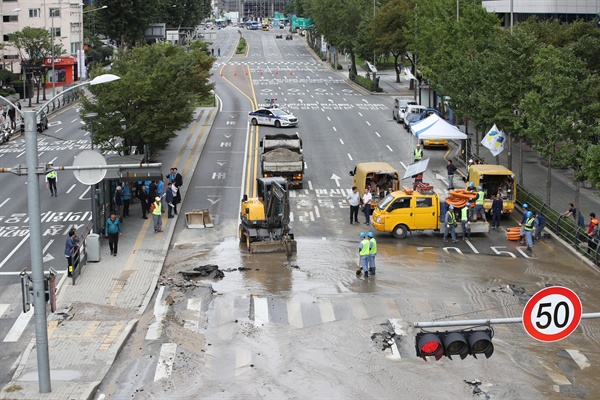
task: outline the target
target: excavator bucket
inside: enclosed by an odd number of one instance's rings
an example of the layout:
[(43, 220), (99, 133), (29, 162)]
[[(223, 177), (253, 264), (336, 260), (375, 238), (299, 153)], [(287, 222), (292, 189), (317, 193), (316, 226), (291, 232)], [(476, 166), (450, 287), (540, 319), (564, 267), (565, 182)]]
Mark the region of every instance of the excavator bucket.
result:
[(193, 210), (185, 214), (187, 227), (191, 229), (210, 228), (214, 227), (214, 225), (211, 218), (210, 213), (208, 209), (204, 209), (202, 210)]
[(292, 239), (285, 239), (281, 240), (267, 241), (262, 241), (252, 242), (250, 245), (250, 253), (286, 253), (287, 255), (291, 255), (297, 252), (297, 242)]

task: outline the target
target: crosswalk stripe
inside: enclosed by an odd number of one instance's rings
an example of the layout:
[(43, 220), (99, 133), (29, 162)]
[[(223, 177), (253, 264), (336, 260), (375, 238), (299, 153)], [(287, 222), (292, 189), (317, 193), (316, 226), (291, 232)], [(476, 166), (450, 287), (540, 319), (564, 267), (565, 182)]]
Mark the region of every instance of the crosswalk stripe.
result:
[(328, 302), (319, 302), (318, 305), (322, 322), (324, 323), (331, 322), (335, 321), (335, 315), (333, 307), (331, 303), (327, 301)]
[(239, 347), (236, 349), (235, 372), (236, 377), (244, 373), (249, 370), (252, 363), (252, 354), (247, 348)]
[(288, 321), (290, 325), (296, 328), (300, 328), (304, 327), (302, 319), (301, 307), (300, 303), (288, 301), (287, 306), (288, 317)]
[(584, 355), (578, 350), (572, 349), (566, 349), (567, 352), (577, 364), (578, 365), (580, 369), (584, 369), (588, 367), (591, 365), (588, 358)]
[(186, 318), (184, 321), (184, 327), (194, 332), (197, 332), (199, 327), (200, 314), (202, 305), (202, 299), (194, 298), (190, 298), (192, 299), (188, 299), (187, 305), (187, 309), (191, 312), (195, 313), (194, 318)]
[(162, 322), (167, 312), (168, 308), (165, 301), (162, 298), (164, 291), (165, 287), (161, 286), (158, 293), (154, 308), (154, 313), (155, 319), (153, 323), (149, 326), (145, 339), (148, 340), (157, 340), (160, 335), (162, 331)]
[(155, 382), (161, 379), (170, 377), (172, 372), (177, 345), (176, 343), (164, 343), (161, 348), (157, 365), (154, 378)]
[(8, 308), (9, 308), (10, 304), (0, 304), (0, 317), (2, 317)]
[(21, 335), (26, 328), (30, 320), (34, 314), (34, 309), (32, 308), (26, 313), (21, 313), (17, 319), (4, 339), (3, 342), (14, 342), (18, 341)]
[(266, 298), (253, 297), (254, 307), (254, 325), (259, 326), (263, 325), (269, 322), (268, 302)]
[(360, 298), (352, 298), (354, 299), (350, 299), (349, 303), (351, 303), (351, 308), (352, 312), (356, 319), (361, 320), (366, 319), (368, 318), (368, 314), (365, 306), (362, 299)]

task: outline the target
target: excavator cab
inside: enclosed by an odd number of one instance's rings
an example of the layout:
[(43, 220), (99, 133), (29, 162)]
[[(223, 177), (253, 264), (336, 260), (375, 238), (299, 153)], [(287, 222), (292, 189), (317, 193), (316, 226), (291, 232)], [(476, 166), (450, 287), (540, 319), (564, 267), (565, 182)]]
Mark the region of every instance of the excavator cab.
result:
[(245, 242), (250, 253), (281, 252), (286, 252), (288, 256), (295, 252), (297, 246), (290, 229), (289, 189), (288, 182), (281, 177), (257, 178), (257, 198), (248, 198), (246, 194), (242, 199), (239, 230), (238, 235), (241, 243)]

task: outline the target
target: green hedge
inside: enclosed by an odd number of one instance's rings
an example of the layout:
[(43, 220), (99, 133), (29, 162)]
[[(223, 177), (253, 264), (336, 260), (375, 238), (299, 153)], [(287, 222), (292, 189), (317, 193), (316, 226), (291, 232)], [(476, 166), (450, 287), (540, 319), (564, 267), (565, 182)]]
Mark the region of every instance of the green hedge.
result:
[(238, 44), (236, 48), (236, 54), (245, 54), (246, 52), (247, 47), (247, 43), (244, 37), (240, 37)]

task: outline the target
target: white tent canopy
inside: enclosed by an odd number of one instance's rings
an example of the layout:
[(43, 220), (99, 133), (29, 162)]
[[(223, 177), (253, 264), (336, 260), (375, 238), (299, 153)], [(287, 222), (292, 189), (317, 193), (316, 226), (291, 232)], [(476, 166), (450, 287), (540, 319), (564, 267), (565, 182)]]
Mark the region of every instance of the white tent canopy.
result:
[(467, 135), (461, 132), (458, 128), (444, 120), (435, 114), (432, 115), (423, 120), (413, 123), (410, 127), (411, 131), (419, 140), (424, 139), (467, 139)]

